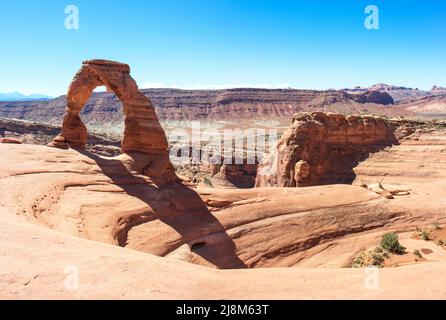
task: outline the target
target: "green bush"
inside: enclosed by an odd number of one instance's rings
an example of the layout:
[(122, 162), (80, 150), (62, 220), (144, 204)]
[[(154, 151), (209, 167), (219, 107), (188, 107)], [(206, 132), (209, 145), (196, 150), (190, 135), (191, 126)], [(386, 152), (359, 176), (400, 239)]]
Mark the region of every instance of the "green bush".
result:
[(422, 255), (420, 251), (416, 249), (416, 250), (413, 251), (413, 254), (421, 258), (422, 258)]
[(427, 230), (423, 230), (420, 235), (422, 239), (427, 241), (430, 240), (430, 232)]
[(374, 253), (372, 254), (373, 264), (375, 266), (381, 266), (384, 261), (384, 258), (379, 254)]
[(204, 176), (203, 183), (212, 188), (213, 188), (213, 185), (211, 181), (206, 177), (205, 178)]
[(398, 235), (394, 233), (388, 233), (382, 236), (381, 246), (389, 251), (393, 253), (400, 254), (406, 253), (405, 252), (406, 248), (402, 246), (399, 242), (398, 237)]
[(374, 250), (375, 253), (382, 253), (383, 252), (383, 248), (381, 246), (377, 246)]
[(363, 260), (361, 256), (358, 256), (354, 259), (353, 264), (353, 268), (361, 267), (363, 263)]

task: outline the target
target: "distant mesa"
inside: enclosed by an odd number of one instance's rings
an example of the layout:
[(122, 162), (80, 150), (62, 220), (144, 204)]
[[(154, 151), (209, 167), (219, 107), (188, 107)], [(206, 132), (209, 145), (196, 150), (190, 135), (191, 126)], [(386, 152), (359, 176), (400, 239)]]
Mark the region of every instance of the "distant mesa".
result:
[(431, 90), (431, 92), (435, 93), (437, 92), (446, 93), (446, 87), (443, 87), (434, 85)]
[(373, 103), (385, 105), (389, 105), (394, 104), (394, 100), (391, 95), (386, 92), (382, 92), (377, 90), (370, 90), (368, 91), (367, 91), (361, 95), (359, 97), (357, 101), (361, 103)]
[(369, 87), (368, 90), (379, 91), (386, 91), (405, 90), (418, 90), (418, 88), (413, 88), (401, 86), (391, 85), (386, 84), (382, 83), (378, 83)]
[(354, 103), (354, 102), (362, 104), (369, 103), (373, 103), (383, 105), (387, 105), (394, 104), (394, 100), (391, 95), (385, 92), (376, 91), (372, 91), (368, 90), (364, 92), (347, 92), (342, 90), (337, 91), (333, 90), (331, 91), (324, 91), (319, 94), (310, 102), (309, 106), (317, 110), (322, 106), (328, 106), (336, 104), (342, 104), (346, 105)]
[(356, 87), (349, 89), (343, 89), (349, 93), (358, 93), (365, 92), (369, 91), (374, 92), (388, 93), (393, 99), (395, 103), (406, 100), (412, 100), (420, 98), (428, 97), (428, 96), (441, 94), (442, 92), (438, 91), (434, 91), (422, 90), (415, 88), (378, 83), (369, 87)]
[(384, 92), (388, 91), (392, 91), (413, 90), (419, 90), (408, 87), (401, 86), (391, 85), (383, 83), (378, 83), (371, 86), (367, 87), (356, 86), (352, 88), (348, 88), (344, 89), (345, 91), (350, 92), (358, 92), (377, 91)]

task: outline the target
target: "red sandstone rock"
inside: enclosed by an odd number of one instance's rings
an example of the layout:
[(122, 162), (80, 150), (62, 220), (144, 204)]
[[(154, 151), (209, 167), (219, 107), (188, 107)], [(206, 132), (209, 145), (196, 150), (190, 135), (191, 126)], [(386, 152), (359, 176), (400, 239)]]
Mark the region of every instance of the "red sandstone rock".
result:
[(310, 172), (310, 168), (309, 163), (303, 160), (301, 160), (296, 163), (294, 171), (294, 179), (296, 183), (297, 186), (309, 176)]
[(135, 81), (130, 77), (130, 69), (128, 65), (116, 62), (103, 60), (91, 60), (83, 62), (82, 67), (75, 76), (69, 88), (67, 95), (67, 105), (63, 122), (62, 131), (60, 137), (55, 138), (54, 142), (67, 143), (69, 146), (77, 148), (84, 148), (87, 141), (87, 130), (80, 118), (79, 114), (95, 88), (99, 86), (104, 85), (115, 93), (124, 105), (124, 112), (126, 116), (125, 123), (125, 130), (121, 148), (123, 152), (132, 151), (136, 151), (144, 153), (158, 153), (167, 149), (167, 141), (164, 132), (159, 123), (153, 107), (149, 99), (139, 91)]
[(132, 161), (132, 165), (138, 168), (138, 172), (147, 175), (152, 178), (164, 177), (158, 182), (166, 182), (178, 179), (168, 157), (168, 144), (164, 131), (161, 126), (151, 102), (138, 88), (137, 84), (130, 75), (130, 67), (126, 64), (104, 60), (86, 60), (71, 82), (67, 95), (67, 104), (63, 121), (62, 132), (48, 145), (52, 147), (85, 149), (88, 135), (87, 130), (79, 115), (82, 109), (97, 86), (105, 85), (109, 91), (113, 91), (122, 102), (125, 116), (125, 128), (121, 148), (123, 153), (141, 154), (136, 157), (132, 156), (133, 160), (137, 158), (140, 163)]
[(249, 163), (248, 158), (244, 157), (239, 159), (232, 155), (232, 159), (226, 163), (225, 159), (222, 155), (221, 163), (209, 163), (200, 165), (200, 171), (208, 174), (211, 178), (212, 183), (216, 182), (219, 187), (250, 188), (254, 187), (258, 163), (255, 160), (254, 163)]
[(0, 141), (0, 143), (18, 144), (22, 144), (22, 141), (18, 140), (19, 139), (9, 138), (1, 138)]
[(346, 116), (339, 114), (327, 114), (319, 112), (296, 114), (293, 118), (291, 129), (286, 130), (277, 144), (259, 165), (256, 180), (256, 187), (275, 186), (284, 187), (305, 186), (332, 183), (350, 183), (355, 178), (352, 169), (358, 162), (363, 160), (371, 153), (396, 142), (394, 134), (394, 127), (381, 118), (370, 116)]

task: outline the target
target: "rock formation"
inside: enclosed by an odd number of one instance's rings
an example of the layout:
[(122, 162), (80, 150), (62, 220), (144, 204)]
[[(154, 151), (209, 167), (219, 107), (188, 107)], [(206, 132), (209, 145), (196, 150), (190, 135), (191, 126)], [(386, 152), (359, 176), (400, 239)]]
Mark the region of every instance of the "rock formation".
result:
[(163, 177), (160, 182), (175, 180), (176, 176), (172, 165), (169, 159), (167, 139), (158, 119), (150, 100), (139, 90), (137, 84), (130, 75), (130, 67), (126, 64), (104, 60), (85, 60), (81, 68), (77, 73), (71, 83), (67, 95), (67, 103), (61, 132), (48, 146), (65, 149), (69, 147), (77, 149), (85, 149), (88, 136), (87, 130), (79, 115), (82, 109), (89, 99), (94, 89), (99, 86), (106, 86), (108, 91), (114, 92), (122, 103), (125, 116), (125, 127), (121, 147), (122, 152), (129, 154), (132, 160), (127, 161), (133, 169), (150, 177)]
[(293, 119), (291, 128), (284, 132), (283, 136), (259, 165), (256, 180), (256, 187), (276, 186), (283, 187), (306, 186), (333, 183), (350, 183), (356, 178), (352, 169), (361, 161), (368, 157), (370, 153), (391, 145), (397, 141), (394, 135), (394, 127), (382, 119), (370, 116), (346, 116), (338, 114), (327, 114), (319, 112), (296, 114)]
[(247, 159), (243, 158), (240, 164), (235, 163), (235, 159), (233, 157), (232, 163), (225, 164), (223, 159), (222, 163), (218, 164), (214, 164), (212, 163), (200, 166), (200, 170), (209, 174), (211, 181), (214, 186), (221, 187), (244, 188), (253, 188), (255, 184), (256, 175), (258, 163), (252, 164), (248, 163)]
[(145, 153), (157, 153), (161, 150), (167, 150), (167, 140), (162, 129), (149, 99), (139, 91), (135, 81), (130, 77), (130, 69), (128, 65), (116, 62), (101, 60), (84, 61), (82, 67), (75, 76), (70, 85), (67, 95), (67, 101), (61, 134), (54, 141), (54, 147), (66, 147), (85, 148), (87, 140), (87, 130), (80, 118), (79, 114), (95, 88), (102, 85), (106, 86), (109, 91), (113, 91), (124, 105), (125, 121), (126, 125), (121, 148), (123, 152), (132, 151), (137, 151)]
[(434, 94), (445, 94), (446, 92), (446, 87), (443, 87), (434, 85), (431, 90), (431, 93)]
[[(33, 222), (43, 231), (42, 225), (65, 233), (100, 242), (118, 245), (128, 249), (129, 255), (137, 251), (164, 257), (167, 265), (178, 265), (194, 274), (202, 274), (206, 269), (191, 269), (178, 260), (216, 268), (317, 267), (338, 267), (351, 267), (355, 253), (375, 245), (386, 230), (412, 230), (416, 227), (441, 220), (446, 223), (444, 212), (444, 191), (446, 183), (446, 131), (421, 133), (416, 139), (406, 139), (400, 144), (374, 154), (354, 168), (357, 177), (355, 184), (365, 183), (368, 188), (351, 185), (333, 185), (304, 188), (260, 188), (248, 189), (190, 188), (178, 183), (170, 183), (158, 188), (147, 182), (147, 178), (126, 170), (119, 158), (107, 158), (88, 153), (31, 145), (0, 145), (0, 227), (11, 233), (11, 241), (0, 246), (0, 255), (9, 247), (11, 251), (26, 257), (27, 264), (46, 270), (46, 265), (33, 263), (35, 255), (26, 253), (17, 247), (29, 249), (42, 241), (43, 237), (34, 238), (35, 232), (23, 231), (19, 241), (18, 232)], [(47, 262), (55, 246), (73, 249), (64, 241), (56, 241), (38, 251)], [(92, 263), (104, 253), (97, 242), (92, 243), (85, 262)], [(297, 165), (297, 177), (306, 177), (304, 161)], [(18, 275), (15, 264), (3, 263), (3, 267), (11, 266), (10, 277)], [(264, 274), (252, 273), (255, 281), (268, 276), (267, 270)], [(67, 263), (78, 262), (77, 258), (53, 254), (65, 258)], [(150, 265), (139, 265), (144, 278)], [(395, 198), (391, 200), (384, 198), (386, 189)], [(62, 276), (65, 265), (56, 267)], [(402, 197), (401, 190), (410, 190), (409, 194)], [(152, 267), (153, 272), (159, 272), (165, 268)], [(5, 224), (9, 217), (15, 226)], [(127, 269), (132, 263), (121, 265)], [(4, 207), (9, 213), (2, 215)], [(308, 161), (310, 172), (312, 163)]]
[[(4, 118), (0, 118), (0, 137), (5, 138), (13, 138), (18, 139), (24, 143), (33, 144), (46, 145), (52, 141), (54, 137), (61, 131), (61, 126), (51, 124), (34, 122), (30, 121)], [(90, 132), (88, 137), (87, 150), (90, 151), (105, 155), (116, 155), (120, 153), (118, 146), (120, 146), (120, 142), (119, 138), (103, 134), (92, 132)], [(101, 149), (107, 149), (112, 152), (105, 152), (108, 150), (99, 150)]]
[(357, 102), (362, 103), (373, 103), (385, 105), (389, 105), (394, 104), (394, 100), (390, 94), (386, 92), (376, 91), (368, 91), (358, 96)]
[[(391, 148), (381, 150), (355, 167), (356, 183), (367, 184), (369, 189), (353, 185), (334, 185), (305, 188), (209, 189), (192, 189), (178, 183), (170, 183), (158, 188), (147, 182), (147, 177), (125, 170), (123, 158), (100, 157), (90, 153), (31, 145), (0, 144), (0, 257), (0, 298), (15, 299), (87, 299), (233, 299), (348, 298), (411, 299), (444, 298), (444, 284), (440, 281), (446, 266), (446, 250), (435, 242), (413, 239), (413, 231), (437, 224), (446, 225), (444, 194), (446, 183), (446, 133), (444, 129), (432, 130), (432, 126), (424, 132), (418, 131)], [(383, 233), (399, 231), (401, 244), (407, 248), (408, 258), (415, 249), (423, 252), (424, 261), (393, 260), (400, 266), (380, 269), (380, 278), (385, 284), (379, 291), (364, 287), (364, 269), (350, 269), (357, 253), (376, 248)], [(329, 124), (334, 116), (317, 114), (295, 121), (295, 126), (286, 133), (295, 144), (299, 139), (299, 125), (311, 129), (315, 122)], [(306, 158), (291, 164), (297, 180), (312, 176), (313, 163)], [(64, 288), (67, 266), (75, 265), (80, 272), (79, 290)], [(347, 118), (355, 135), (351, 140), (367, 137), (369, 132), (361, 134), (352, 118)], [(356, 121), (379, 131), (379, 125), (367, 117)], [(325, 125), (326, 131), (344, 141), (339, 130), (326, 130), (334, 125)], [(376, 194), (388, 190), (395, 198), (390, 200)], [(217, 270), (212, 268), (257, 268), (257, 270)], [(410, 190), (403, 198), (400, 190)], [(338, 148), (348, 151), (345, 143)], [(377, 181), (382, 182), (376, 190), (374, 185)]]
[(0, 138), (0, 143), (4, 143), (17, 144), (22, 144), (22, 141), (14, 138)]

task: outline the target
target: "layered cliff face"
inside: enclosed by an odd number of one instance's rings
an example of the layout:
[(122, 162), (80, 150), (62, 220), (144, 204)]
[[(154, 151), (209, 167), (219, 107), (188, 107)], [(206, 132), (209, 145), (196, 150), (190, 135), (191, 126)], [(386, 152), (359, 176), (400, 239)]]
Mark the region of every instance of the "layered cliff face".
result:
[(361, 161), (368, 157), (370, 152), (374, 152), (396, 143), (394, 132), (394, 126), (380, 118), (369, 116), (346, 116), (339, 114), (327, 114), (319, 112), (297, 114), (293, 117), (292, 125), (283, 135), (277, 144), (259, 165), (256, 180), (256, 187), (278, 186), (283, 187), (297, 187), (336, 183), (350, 183), (354, 180), (355, 175), (352, 169)]
[(412, 112), (423, 115), (436, 115), (442, 119), (446, 113), (446, 92), (443, 94), (439, 94), (435, 96), (430, 96), (411, 100), (407, 100), (401, 103), (401, 107)]
[[(288, 119), (297, 112), (310, 112), (315, 111), (334, 112), (346, 114), (369, 114), (392, 115), (396, 111), (384, 105), (392, 102), (387, 94), (371, 93), (348, 94), (342, 91), (327, 91), (284, 89), (242, 89), (212, 90), (149, 89), (140, 90), (151, 100), (160, 121), (167, 122), (172, 121), (213, 120), (232, 120), (273, 119)], [(4, 117), (52, 123), (62, 121), (67, 101), (65, 95), (50, 101), (6, 102), (0, 102), (0, 117)], [(85, 124), (92, 127), (97, 126), (103, 130), (108, 126), (112, 127), (123, 123), (124, 117), (123, 106), (118, 97), (111, 93), (93, 93), (80, 113), (82, 119)], [(398, 114), (407, 115), (412, 114), (404, 110), (397, 110)]]

